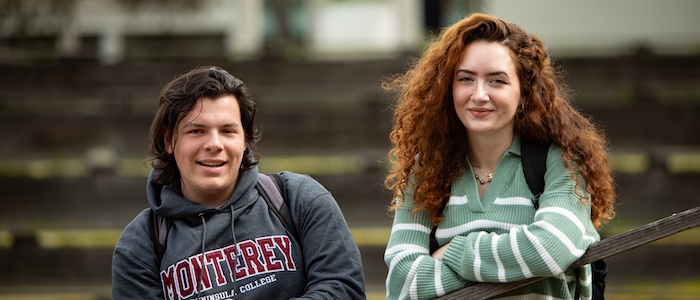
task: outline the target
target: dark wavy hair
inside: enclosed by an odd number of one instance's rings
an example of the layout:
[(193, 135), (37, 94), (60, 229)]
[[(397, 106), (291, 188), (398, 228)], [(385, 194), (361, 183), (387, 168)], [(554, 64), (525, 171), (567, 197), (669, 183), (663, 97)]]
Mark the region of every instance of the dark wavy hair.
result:
[(260, 157), (255, 151), (256, 144), (260, 137), (260, 133), (255, 127), (256, 104), (250, 92), (241, 80), (233, 76), (223, 69), (215, 66), (201, 66), (177, 77), (166, 85), (160, 93), (158, 108), (150, 128), (149, 145), (152, 167), (156, 170), (155, 183), (166, 185), (180, 180), (180, 174), (173, 155), (167, 152), (166, 142), (171, 140), (180, 122), (195, 106), (198, 100), (203, 98), (218, 99), (225, 96), (234, 96), (240, 108), (242, 126), (244, 131), (246, 148), (241, 166), (242, 169), (248, 169), (258, 164)]
[(526, 32), (519, 26), (485, 14), (472, 14), (444, 30), (429, 45), (425, 53), (406, 73), (384, 79), (383, 86), (386, 90), (397, 92), (398, 98), (393, 117), (394, 127), (389, 136), (393, 146), (388, 156), (392, 168), (385, 181), (385, 186), (395, 194), (390, 210), (394, 210), (403, 205), (410, 181), (414, 199), (413, 211), (426, 210), (435, 225), (442, 220), (441, 211), (443, 199), (450, 193), (450, 183), (463, 173), (467, 165), (468, 136), (454, 109), (452, 94), (452, 81), (463, 50), (474, 41), (498, 42), (509, 49), (520, 82), (522, 103), (515, 116), (514, 132), (526, 139), (555, 144), (563, 147), (563, 158), (576, 184), (577, 189), (581, 189), (574, 168), (580, 173), (585, 181), (585, 188), (591, 196), (591, 200), (579, 194), (582, 201), (590, 201), (592, 208), (591, 220), (598, 227), (614, 216), (613, 204), (615, 193), (611, 171), (608, 164), (607, 141), (591, 122), (570, 105), (568, 91), (555, 71), (542, 41), (537, 37)]

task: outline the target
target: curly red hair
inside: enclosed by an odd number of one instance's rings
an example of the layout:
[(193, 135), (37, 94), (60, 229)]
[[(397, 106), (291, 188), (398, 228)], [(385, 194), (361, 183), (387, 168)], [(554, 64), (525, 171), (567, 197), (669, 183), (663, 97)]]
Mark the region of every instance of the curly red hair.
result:
[(573, 179), (578, 180), (573, 171), (578, 171), (585, 181), (585, 189), (591, 196), (590, 200), (582, 196), (582, 201), (590, 201), (592, 209), (591, 220), (597, 228), (614, 216), (614, 206), (615, 190), (608, 161), (607, 141), (599, 130), (569, 103), (569, 99), (565, 85), (560, 82), (544, 46), (539, 38), (524, 31), (520, 26), (483, 14), (473, 14), (443, 31), (431, 42), (422, 57), (405, 73), (396, 75), (385, 80), (382, 86), (387, 90), (397, 92), (398, 98), (393, 117), (394, 126), (389, 138), (393, 145), (388, 156), (392, 169), (385, 181), (385, 186), (395, 194), (390, 210), (395, 210), (404, 204), (404, 196), (410, 187), (413, 193), (413, 211), (427, 211), (434, 225), (440, 222), (443, 199), (450, 193), (450, 183), (463, 173), (467, 165), (466, 154), (468, 137), (463, 125), (456, 115), (452, 99), (452, 80), (462, 52), (467, 45), (474, 41), (498, 42), (510, 49), (520, 83), (523, 106), (516, 113), (514, 124), (515, 133), (527, 139), (556, 144), (563, 148), (563, 158), (572, 174)]

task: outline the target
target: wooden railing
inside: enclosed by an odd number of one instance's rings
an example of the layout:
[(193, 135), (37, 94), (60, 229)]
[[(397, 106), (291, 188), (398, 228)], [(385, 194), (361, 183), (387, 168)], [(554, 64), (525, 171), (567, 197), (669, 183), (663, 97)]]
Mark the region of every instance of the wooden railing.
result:
[[(621, 234), (602, 240), (591, 245), (584, 255), (569, 267), (569, 269), (574, 269), (595, 261), (615, 255), (680, 232), (689, 229), (700, 226), (700, 206), (672, 215)], [(442, 300), (453, 299), (470, 299), (475, 300), (486, 299), (533, 283), (543, 279), (542, 277), (537, 277), (516, 282), (506, 283), (479, 283), (438, 298), (436, 298)]]

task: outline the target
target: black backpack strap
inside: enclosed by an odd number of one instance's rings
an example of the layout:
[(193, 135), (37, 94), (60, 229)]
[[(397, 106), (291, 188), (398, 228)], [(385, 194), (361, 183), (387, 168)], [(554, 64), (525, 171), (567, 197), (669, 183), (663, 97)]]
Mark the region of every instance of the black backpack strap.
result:
[(523, 138), (521, 141), (521, 161), (525, 178), (530, 189), (534, 196), (532, 201), (536, 210), (539, 206), (539, 199), (545, 188), (544, 177), (546, 170), (546, 162), (549, 145), (547, 144), (534, 142)]
[(161, 261), (165, 250), (165, 246), (167, 239), (168, 232), (170, 227), (170, 220), (162, 215), (156, 213), (153, 209), (149, 209), (149, 223), (149, 231), (150, 237), (153, 245), (154, 253), (156, 254), (158, 265)]
[(593, 278), (592, 282), (593, 286), (593, 295), (592, 299), (597, 300), (604, 300), (604, 293), (606, 285), (605, 280), (607, 273), (607, 263), (604, 258), (591, 263), (591, 269)]
[(258, 176), (258, 181), (256, 187), (273, 212), (295, 239), (298, 243), (300, 240), (287, 202), (286, 189), (284, 185), (284, 181), (278, 173), (267, 174), (259, 173)]

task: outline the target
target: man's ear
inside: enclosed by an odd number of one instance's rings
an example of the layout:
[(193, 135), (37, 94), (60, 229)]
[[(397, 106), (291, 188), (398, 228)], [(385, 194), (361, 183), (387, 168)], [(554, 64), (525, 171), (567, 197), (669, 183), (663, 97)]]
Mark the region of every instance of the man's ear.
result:
[(165, 149), (166, 153), (171, 154), (173, 154), (174, 150), (172, 139), (173, 139), (173, 135), (167, 130), (165, 130), (163, 136)]

